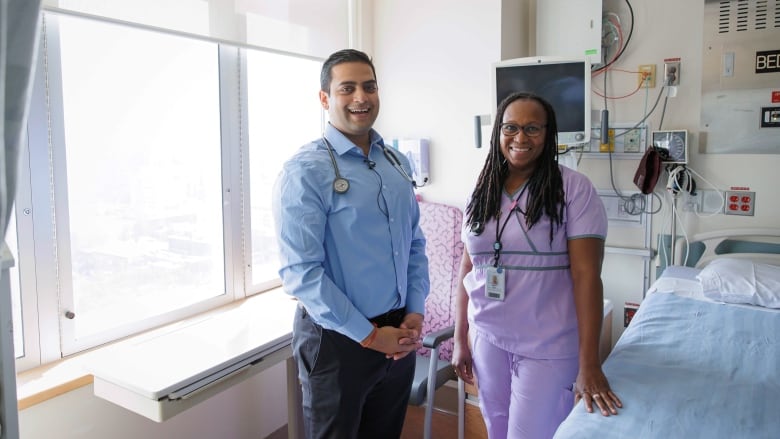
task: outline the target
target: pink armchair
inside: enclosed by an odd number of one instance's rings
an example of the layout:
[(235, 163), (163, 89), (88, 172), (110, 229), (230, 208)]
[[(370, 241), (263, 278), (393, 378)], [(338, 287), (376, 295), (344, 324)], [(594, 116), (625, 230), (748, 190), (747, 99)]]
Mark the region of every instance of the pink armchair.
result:
[[(442, 204), (420, 201), (420, 225), (426, 238), (426, 252), (429, 262), (430, 292), (426, 302), (425, 317), (423, 331), (423, 347), (418, 351), (414, 382), (411, 389), (410, 404), (419, 406), (425, 404), (424, 438), (430, 439), (433, 404), (433, 396), (436, 390), (450, 380), (457, 379), (450, 362), (452, 356), (456, 298), (455, 294), (458, 280), (458, 272), (463, 251), (463, 244), (460, 239), (460, 232), (462, 224), (462, 212), (458, 208)], [(464, 414), (465, 392), (463, 382), (458, 379), (458, 437), (462, 439), (464, 434)]]

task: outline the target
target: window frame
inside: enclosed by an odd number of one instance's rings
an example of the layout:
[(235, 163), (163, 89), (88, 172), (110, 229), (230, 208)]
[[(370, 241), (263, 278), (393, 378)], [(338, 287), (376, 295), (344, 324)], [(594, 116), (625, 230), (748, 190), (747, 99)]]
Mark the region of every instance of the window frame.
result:
[[(41, 14), (42, 26), (28, 120), (28, 147), (22, 155), (15, 206), (18, 231), (18, 262), (22, 299), (24, 355), (16, 360), (16, 368), (19, 372), (58, 360), (115, 340), (183, 319), (272, 289), (282, 285), (278, 278), (252, 285), (251, 207), (249, 166), (246, 50), (254, 50), (216, 42), (219, 74), (220, 136), (222, 183), (223, 235), (225, 294), (147, 321), (142, 325), (132, 325), (104, 332), (99, 336), (76, 340), (68, 329), (64, 312), (73, 302), (68, 221), (68, 202), (64, 137), (64, 124), (58, 14), (45, 11)], [(311, 60), (311, 56), (299, 56)], [(282, 53), (296, 57), (300, 55)]]

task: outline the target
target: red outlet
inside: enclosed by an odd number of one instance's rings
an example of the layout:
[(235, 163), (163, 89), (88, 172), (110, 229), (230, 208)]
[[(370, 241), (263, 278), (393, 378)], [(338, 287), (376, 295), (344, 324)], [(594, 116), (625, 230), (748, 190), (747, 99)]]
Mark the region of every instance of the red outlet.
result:
[(734, 215), (738, 215), (753, 216), (755, 207), (755, 192), (749, 191), (727, 191), (725, 195), (728, 202), (725, 209), (725, 214)]

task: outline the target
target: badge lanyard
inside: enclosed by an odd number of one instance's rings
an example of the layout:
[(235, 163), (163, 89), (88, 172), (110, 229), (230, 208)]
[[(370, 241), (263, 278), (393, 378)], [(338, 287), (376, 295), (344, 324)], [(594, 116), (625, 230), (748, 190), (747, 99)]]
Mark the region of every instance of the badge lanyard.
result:
[(499, 265), (500, 255), (502, 248), (501, 239), (506, 226), (512, 216), (512, 213), (517, 209), (524, 215), (526, 214), (518, 206), (519, 201), (528, 186), (524, 183), (523, 187), (517, 197), (515, 198), (510, 206), (503, 225), (499, 228), (497, 223), (496, 232), (496, 238), (493, 247), (494, 250), (493, 267), (500, 268)]
[(497, 221), (496, 230), (496, 239), (493, 246), (494, 252), (493, 265), (486, 270), (486, 278), (485, 291), (486, 297), (495, 300), (503, 301), (505, 297), (505, 272), (502, 266), (499, 265), (502, 247), (501, 238), (506, 227), (514, 211), (518, 210), (525, 215), (525, 213), (518, 206), (519, 201), (528, 186), (524, 184), (519, 194), (513, 201), (507, 214), (503, 225), (500, 225), (500, 215)]

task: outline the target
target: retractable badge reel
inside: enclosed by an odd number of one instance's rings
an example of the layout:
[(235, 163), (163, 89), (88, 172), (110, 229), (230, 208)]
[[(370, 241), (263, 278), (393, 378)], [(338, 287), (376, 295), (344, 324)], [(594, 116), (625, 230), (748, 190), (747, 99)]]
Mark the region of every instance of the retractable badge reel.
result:
[[(498, 264), (498, 259), (496, 256), (494, 265), (487, 268), (486, 273), (486, 280), (485, 289), (486, 297), (494, 300), (503, 301), (505, 298), (505, 271), (503, 267)], [(497, 255), (500, 254), (501, 246), (501, 242), (494, 242), (494, 249)]]

